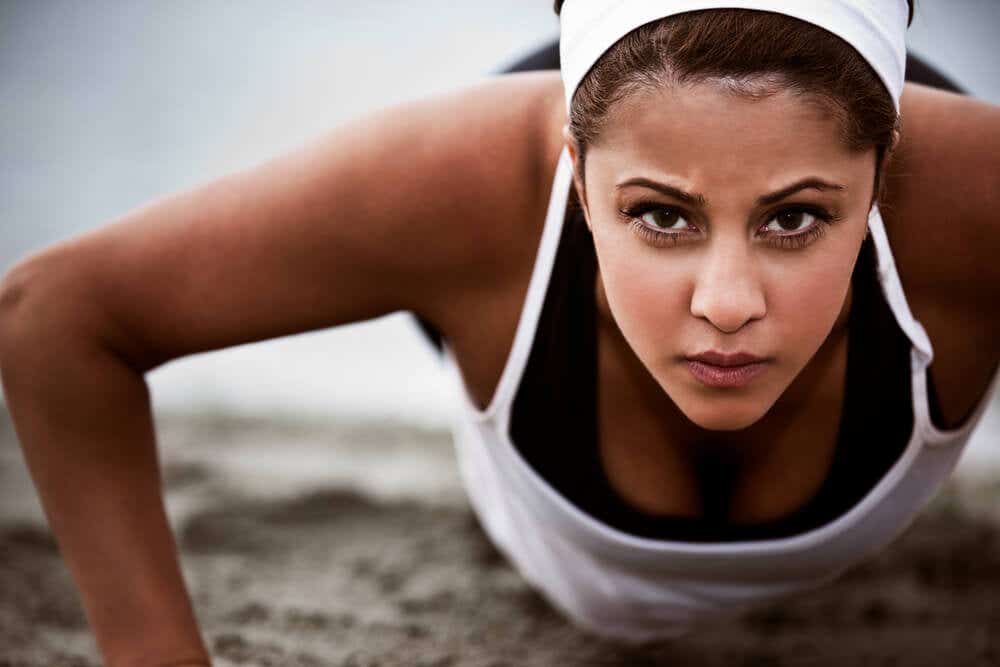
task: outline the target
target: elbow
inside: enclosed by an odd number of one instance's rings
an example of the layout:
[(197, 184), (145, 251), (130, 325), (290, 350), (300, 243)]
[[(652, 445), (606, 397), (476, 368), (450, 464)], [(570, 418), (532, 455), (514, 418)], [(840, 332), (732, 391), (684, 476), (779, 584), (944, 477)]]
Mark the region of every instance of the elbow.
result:
[(136, 373), (143, 374), (174, 357), (155, 351), (115, 318), (113, 308), (106, 291), (98, 288), (102, 281), (93, 267), (72, 253), (44, 252), (21, 260), (0, 279), (0, 371), (11, 371), (15, 366), (28, 372), (48, 369), (65, 361), (67, 355), (100, 353), (112, 355)]
[(28, 318), (25, 313), (29, 306), (29, 286), (34, 267), (22, 262), (16, 265), (5, 274), (0, 282), (0, 378), (3, 382), (3, 386), (9, 402), (16, 362), (19, 368), (25, 359), (23, 351), (26, 347), (24, 341), (29, 339), (26, 325)]
[(9, 269), (0, 281), (0, 368), (34, 366), (40, 363), (52, 363), (56, 352), (92, 341), (97, 333), (93, 326), (94, 305), (80, 293), (86, 283), (70, 264), (45, 253), (39, 253), (22, 260)]
[(34, 306), (37, 278), (40, 268), (35, 261), (28, 259), (15, 264), (0, 280), (0, 367), (10, 360), (12, 355), (16, 354), (17, 340), (22, 339), (26, 336), (32, 317), (28, 312)]

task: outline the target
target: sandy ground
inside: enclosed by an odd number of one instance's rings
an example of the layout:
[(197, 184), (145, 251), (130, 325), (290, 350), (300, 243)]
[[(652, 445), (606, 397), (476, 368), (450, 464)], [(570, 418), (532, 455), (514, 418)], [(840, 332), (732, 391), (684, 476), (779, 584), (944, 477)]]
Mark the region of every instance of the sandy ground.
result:
[[(730, 665), (765, 667), (783, 665), (1000, 665), (1000, 483), (951, 481), (910, 529), (882, 553), (816, 594), (753, 611), (684, 639), (635, 649), (591, 638), (566, 622), (511, 569), (481, 533), (458, 482), (448, 433), (399, 426), (302, 423), (215, 417), (158, 417), (157, 423), (169, 513), (181, 546), (183, 567), (215, 665), (384, 667), (399, 665), (427, 666)], [(70, 579), (42, 517), (6, 415), (0, 411), (0, 667), (97, 665), (99, 661)]]

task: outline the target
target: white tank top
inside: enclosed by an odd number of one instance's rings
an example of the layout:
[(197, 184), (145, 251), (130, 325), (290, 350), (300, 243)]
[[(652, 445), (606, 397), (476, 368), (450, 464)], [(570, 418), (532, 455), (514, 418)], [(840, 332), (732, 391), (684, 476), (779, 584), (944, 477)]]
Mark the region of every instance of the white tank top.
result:
[(927, 333), (909, 311), (878, 208), (873, 206), (868, 223), (876, 250), (878, 281), (894, 317), (911, 343), (913, 429), (904, 452), (883, 477), (850, 510), (822, 526), (790, 537), (719, 543), (691, 542), (644, 538), (626, 533), (589, 516), (562, 496), (526, 462), (508, 437), (512, 405), (533, 344), (561, 233), (571, 181), (571, 159), (564, 148), (558, 162), (538, 253), (511, 349), (494, 395), (485, 410), (480, 410), (466, 390), (453, 355), (445, 343), (444, 357), (447, 370), (461, 388), (462, 403), (455, 416), (454, 437), (461, 476), (474, 511), (488, 536), (532, 585), (574, 622), (599, 635), (636, 642), (675, 637), (690, 631), (698, 624), (783, 596), (818, 587), (889, 543), (905, 529), (950, 474), (997, 387), (1000, 372), (995, 374), (985, 395), (966, 423), (956, 430), (942, 431), (931, 422), (925, 373), (934, 356)]

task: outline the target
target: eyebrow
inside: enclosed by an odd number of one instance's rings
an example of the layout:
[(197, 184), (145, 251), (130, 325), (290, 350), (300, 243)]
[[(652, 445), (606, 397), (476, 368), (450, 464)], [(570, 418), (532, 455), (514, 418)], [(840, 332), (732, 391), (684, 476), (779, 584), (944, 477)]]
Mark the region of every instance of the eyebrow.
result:
[[(763, 195), (756, 200), (759, 207), (775, 203), (805, 189), (814, 189), (822, 191), (843, 191), (847, 188), (840, 184), (833, 183), (814, 177), (807, 177), (777, 191)], [(701, 193), (692, 193), (670, 185), (641, 177), (635, 177), (618, 184), (614, 188), (620, 189), (630, 185), (642, 186), (655, 190), (691, 205), (703, 208), (707, 206), (707, 200)]]

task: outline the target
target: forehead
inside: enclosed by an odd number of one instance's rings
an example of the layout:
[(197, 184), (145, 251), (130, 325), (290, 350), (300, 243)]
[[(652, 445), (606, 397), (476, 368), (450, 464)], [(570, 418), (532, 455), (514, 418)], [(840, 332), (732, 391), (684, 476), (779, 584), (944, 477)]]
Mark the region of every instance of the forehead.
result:
[(841, 119), (815, 100), (782, 88), (764, 96), (750, 96), (736, 93), (722, 81), (662, 85), (635, 91), (611, 110), (598, 140), (587, 152), (611, 170), (656, 169), (691, 178), (715, 174), (724, 180), (748, 176), (786, 178), (789, 172), (806, 171), (832, 174), (857, 169), (860, 153), (850, 150), (842, 138)]

